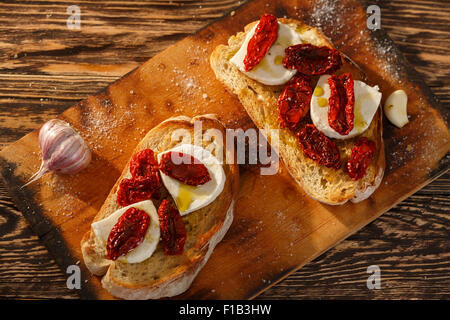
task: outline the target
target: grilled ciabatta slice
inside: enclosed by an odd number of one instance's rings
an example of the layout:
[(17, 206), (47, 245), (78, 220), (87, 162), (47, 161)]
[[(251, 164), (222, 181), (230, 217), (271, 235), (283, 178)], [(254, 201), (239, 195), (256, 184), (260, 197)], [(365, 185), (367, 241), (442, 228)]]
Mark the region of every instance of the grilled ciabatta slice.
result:
[[(182, 217), (186, 230), (187, 236), (183, 254), (179, 255), (165, 255), (160, 240), (153, 255), (140, 263), (129, 263), (107, 260), (105, 245), (98, 242), (92, 229), (85, 234), (81, 242), (81, 247), (85, 264), (92, 273), (102, 277), (102, 286), (114, 296), (125, 299), (153, 299), (177, 295), (187, 290), (198, 273), (207, 261), (216, 245), (221, 241), (231, 224), (233, 219), (234, 204), (238, 189), (239, 172), (236, 164), (226, 164), (226, 145), (223, 140), (223, 159), (220, 158), (220, 152), (216, 153), (219, 149), (209, 150), (222, 162), (226, 178), (223, 190), (213, 202), (206, 206)], [(133, 153), (149, 148), (158, 153), (172, 148), (182, 143), (173, 140), (172, 135), (176, 130), (183, 129), (191, 133), (191, 144), (194, 144), (194, 121), (201, 121), (203, 130), (214, 129), (219, 130), (225, 138), (225, 127), (212, 114), (191, 118), (183, 116), (168, 119), (149, 131), (136, 148)], [(121, 207), (116, 203), (118, 187), (122, 179), (131, 177), (128, 163), (95, 218), (94, 222), (105, 218)], [(203, 149), (210, 145), (211, 141), (201, 140)], [(161, 201), (153, 201), (157, 209)], [(190, 143), (184, 139), (183, 143)]]
[[(271, 86), (262, 84), (248, 77), (229, 61), (240, 48), (247, 34), (258, 22), (253, 22), (245, 27), (245, 31), (229, 38), (228, 45), (219, 45), (212, 53), (210, 59), (211, 66), (218, 80), (222, 82), (230, 92), (236, 95), (257, 127), (264, 130), (280, 129), (279, 145), (275, 146), (289, 173), (308, 195), (322, 202), (335, 205), (344, 203), (349, 200), (356, 202), (362, 201), (371, 195), (381, 182), (385, 166), (384, 146), (382, 136), (382, 112), (379, 108), (369, 128), (359, 136), (345, 140), (333, 139), (338, 146), (342, 163), (350, 158), (352, 148), (356, 140), (360, 137), (366, 137), (376, 143), (376, 151), (364, 177), (357, 181), (352, 180), (342, 168), (338, 170), (320, 165), (304, 155), (294, 132), (286, 128), (281, 128), (278, 119), (277, 100), (284, 86)], [(329, 40), (315, 28), (306, 25), (300, 21), (289, 19), (277, 19), (281, 22), (288, 25), (299, 33), (303, 40), (317, 46), (324, 46), (333, 47)], [(348, 59), (344, 58), (343, 65), (337, 73), (351, 72), (355, 80), (366, 80), (359, 68)], [(304, 122), (311, 122), (308, 112)], [(317, 76), (312, 79), (314, 88), (318, 78)], [(267, 141), (271, 142), (269, 135)]]

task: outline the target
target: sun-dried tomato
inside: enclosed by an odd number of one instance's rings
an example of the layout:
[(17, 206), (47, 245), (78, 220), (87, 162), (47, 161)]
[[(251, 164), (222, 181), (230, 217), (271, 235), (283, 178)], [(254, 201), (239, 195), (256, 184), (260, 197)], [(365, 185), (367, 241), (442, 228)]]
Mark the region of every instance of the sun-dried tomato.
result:
[[(192, 186), (196, 186), (204, 184), (212, 179), (211, 178), (207, 168), (197, 159), (190, 155), (184, 153), (171, 151), (171, 152), (164, 153), (161, 157), (159, 167), (162, 172), (167, 175), (181, 182)], [(173, 157), (180, 161), (179, 165), (173, 162)]]
[(298, 132), (297, 136), (304, 154), (308, 157), (317, 162), (321, 165), (331, 168), (339, 169), (341, 164), (340, 161), (340, 154), (338, 149), (335, 143), (321, 132), (312, 124), (308, 124)]
[(376, 150), (376, 143), (370, 140), (365, 137), (361, 137), (356, 143), (352, 149), (351, 156), (346, 165), (348, 172), (349, 176), (354, 180), (358, 180), (364, 177), (367, 169), (374, 154)]
[(339, 76), (333, 75), (328, 80), (329, 87), (331, 92), (329, 100), (328, 120), (330, 127), (340, 134), (343, 135), (348, 135), (352, 130), (354, 126), (354, 105), (355, 101), (354, 92), (354, 82), (351, 73), (345, 73)]
[(145, 149), (135, 154), (134, 154), (130, 162), (130, 171), (133, 178), (140, 177), (149, 177), (155, 174), (158, 178), (158, 163), (155, 157), (154, 152), (150, 149)]
[(310, 78), (300, 75), (296, 75), (286, 84), (278, 100), (279, 120), (282, 128), (286, 127), (295, 130), (300, 120), (306, 115), (309, 110), (312, 93)]
[(134, 208), (130, 208), (121, 216), (119, 218), (117, 222), (113, 227), (108, 237), (106, 248), (107, 251), (106, 258), (112, 260), (116, 260), (121, 256), (126, 254), (141, 244), (144, 239), (146, 233), (151, 221), (149, 216), (145, 211)]
[(187, 237), (185, 228), (184, 223), (178, 210), (170, 205), (169, 200), (163, 200), (161, 204), (158, 209), (158, 215), (160, 224), (161, 238), (164, 251), (166, 255), (178, 255), (183, 253), (185, 242)]
[(270, 14), (264, 14), (261, 18), (255, 30), (254, 34), (248, 43), (246, 55), (244, 59), (244, 67), (245, 71), (249, 71), (259, 64), (266, 54), (277, 38), (278, 30), (278, 25), (277, 18)]
[(286, 48), (283, 60), (283, 65), (285, 68), (294, 69), (303, 74), (309, 76), (316, 75), (331, 74), (338, 70), (342, 65), (341, 57), (337, 50), (324, 46), (318, 47), (311, 44), (299, 44)]
[(160, 195), (160, 179), (158, 165), (154, 153), (151, 149), (145, 149), (135, 154), (134, 154), (130, 162), (130, 170), (132, 177), (131, 179), (123, 179), (120, 184), (117, 194), (117, 203), (122, 206), (126, 206), (137, 202), (150, 199), (150, 198), (159, 199)]
[(159, 190), (160, 186), (159, 180), (156, 179), (154, 175), (148, 177), (138, 177), (130, 179), (123, 179), (119, 185), (119, 189), (117, 193), (117, 203), (121, 206), (126, 206), (138, 202), (146, 200), (153, 198), (159, 200), (160, 194)]

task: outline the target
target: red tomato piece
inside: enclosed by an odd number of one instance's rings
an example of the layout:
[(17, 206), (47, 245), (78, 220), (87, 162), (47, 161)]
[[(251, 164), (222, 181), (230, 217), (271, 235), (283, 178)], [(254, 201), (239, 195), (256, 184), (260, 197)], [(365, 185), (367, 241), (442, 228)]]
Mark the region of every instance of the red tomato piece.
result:
[(119, 189), (117, 193), (117, 203), (121, 206), (127, 206), (134, 203), (150, 199), (152, 198), (157, 199), (159, 198), (160, 194), (159, 190), (160, 186), (159, 180), (156, 180), (154, 175), (150, 177), (140, 177), (129, 179), (123, 179), (119, 185)]
[(254, 34), (248, 43), (246, 55), (244, 59), (244, 67), (245, 71), (249, 71), (259, 64), (266, 54), (277, 38), (278, 30), (278, 22), (276, 17), (270, 14), (264, 14), (261, 18), (255, 30)]
[(312, 89), (309, 77), (307, 77), (296, 75), (286, 84), (278, 100), (279, 120), (282, 128), (286, 127), (290, 129), (295, 130), (300, 121), (307, 113), (309, 111), (312, 94)]
[(330, 168), (339, 169), (341, 165), (340, 160), (340, 155), (339, 150), (334, 142), (317, 129), (313, 124), (308, 124), (298, 132), (297, 136), (304, 154), (309, 158), (315, 161), (320, 164)]
[(355, 101), (354, 90), (354, 82), (351, 73), (345, 73), (339, 76), (333, 75), (327, 80), (330, 87), (331, 94), (329, 100), (328, 120), (330, 127), (340, 134), (343, 135), (348, 135), (352, 130), (354, 126), (354, 105)]
[(116, 260), (121, 256), (126, 254), (138, 246), (144, 239), (146, 233), (151, 221), (149, 216), (145, 211), (134, 208), (130, 208), (121, 216), (113, 227), (108, 237), (106, 249), (107, 251), (106, 258), (110, 260)]
[(185, 228), (184, 223), (178, 210), (170, 205), (169, 200), (163, 200), (161, 204), (158, 209), (158, 214), (160, 223), (161, 237), (163, 248), (166, 255), (178, 255), (183, 253), (185, 242), (187, 237)]
[(316, 75), (331, 74), (338, 70), (342, 65), (340, 54), (337, 50), (324, 46), (319, 47), (311, 44), (298, 44), (285, 49), (286, 56), (283, 59), (283, 66), (289, 69), (295, 69), (299, 72), (305, 75), (310, 76)]
[(357, 142), (352, 149), (351, 156), (347, 163), (347, 168), (349, 176), (354, 180), (358, 180), (364, 177), (371, 160), (376, 150), (376, 143), (370, 140), (365, 137), (361, 137)]
[[(160, 161), (159, 169), (165, 174), (181, 182), (192, 186), (196, 186), (204, 184), (212, 179), (211, 178), (207, 168), (200, 161), (189, 154), (185, 154), (181, 152), (171, 152), (173, 151), (162, 154)], [(174, 157), (175, 159), (180, 160), (179, 164), (173, 162)]]
[(158, 164), (155, 157), (153, 150), (149, 149), (145, 149), (135, 154), (134, 154), (130, 162), (130, 171), (133, 178), (140, 177), (149, 177), (152, 175), (158, 175)]

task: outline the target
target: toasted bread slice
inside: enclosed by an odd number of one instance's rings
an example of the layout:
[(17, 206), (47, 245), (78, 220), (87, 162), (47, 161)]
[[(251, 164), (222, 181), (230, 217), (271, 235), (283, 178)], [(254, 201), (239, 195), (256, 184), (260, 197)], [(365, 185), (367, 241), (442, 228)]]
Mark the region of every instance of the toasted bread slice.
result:
[[(268, 86), (251, 79), (241, 72), (230, 60), (241, 46), (247, 34), (257, 22), (253, 22), (245, 27), (245, 31), (229, 38), (228, 45), (219, 45), (212, 53), (210, 59), (211, 66), (218, 80), (222, 82), (230, 92), (236, 95), (257, 127), (264, 130), (279, 129), (279, 145), (275, 147), (289, 172), (298, 184), (312, 197), (324, 203), (333, 205), (342, 204), (348, 201), (359, 202), (369, 197), (382, 181), (385, 165), (384, 146), (382, 136), (382, 115), (381, 108), (379, 108), (369, 128), (361, 135), (357, 137), (344, 140), (333, 139), (339, 148), (342, 163), (349, 159), (353, 145), (360, 136), (364, 136), (376, 143), (377, 150), (364, 177), (357, 181), (353, 181), (343, 169), (337, 170), (319, 165), (304, 155), (294, 133), (290, 129), (281, 128), (278, 119), (277, 100), (284, 86)], [(331, 43), (315, 28), (306, 25), (302, 22), (290, 19), (278, 19), (282, 23), (287, 24), (299, 33), (304, 40), (314, 45), (332, 47)], [(347, 58), (343, 58), (343, 66), (337, 73), (351, 72), (355, 80), (362, 80), (367, 81), (360, 69)], [(318, 77), (312, 79), (314, 89)], [(308, 114), (304, 122), (311, 122)], [(270, 143), (270, 137), (266, 137)]]
[[(185, 224), (187, 235), (183, 255), (165, 255), (160, 241), (151, 257), (139, 263), (129, 263), (107, 260), (105, 247), (97, 239), (92, 229), (85, 234), (81, 242), (81, 248), (85, 264), (92, 273), (99, 276), (104, 275), (102, 282), (103, 287), (116, 297), (127, 299), (152, 299), (175, 296), (187, 290), (196, 276), (208, 259), (216, 245), (220, 242), (232, 223), (234, 204), (238, 189), (239, 177), (238, 167), (234, 164), (225, 164), (226, 151), (224, 147), (222, 159), (216, 149), (210, 150), (218, 159), (223, 161), (223, 167), (226, 177), (224, 188), (220, 195), (209, 205), (182, 217)], [(218, 129), (225, 138), (225, 127), (211, 115), (205, 115), (192, 118), (182, 116), (168, 119), (149, 131), (136, 148), (133, 154), (148, 147), (158, 153), (172, 148), (182, 142), (172, 140), (172, 135), (175, 130), (182, 129), (187, 130), (191, 135), (191, 142), (183, 140), (184, 143), (194, 143), (194, 121), (201, 121), (203, 131), (210, 129)], [(118, 187), (122, 179), (131, 177), (128, 163), (93, 221), (102, 220), (120, 208), (116, 201)], [(202, 147), (206, 148), (211, 142), (202, 140)], [(153, 201), (157, 209), (161, 201)]]

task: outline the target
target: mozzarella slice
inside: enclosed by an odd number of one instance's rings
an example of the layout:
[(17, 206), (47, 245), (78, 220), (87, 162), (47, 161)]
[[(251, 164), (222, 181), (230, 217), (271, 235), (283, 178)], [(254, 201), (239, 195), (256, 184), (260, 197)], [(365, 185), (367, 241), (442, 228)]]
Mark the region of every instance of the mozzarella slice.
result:
[(287, 69), (282, 65), (282, 61), (285, 55), (285, 49), (290, 46), (302, 43), (302, 40), (297, 32), (285, 24), (278, 22), (279, 25), (277, 38), (261, 62), (250, 71), (246, 72), (244, 66), (244, 59), (247, 53), (247, 49), (248, 43), (253, 36), (257, 25), (254, 26), (248, 33), (241, 47), (236, 54), (229, 60), (241, 71), (249, 77), (257, 81), (267, 85), (280, 85), (289, 81), (296, 72), (297, 70)]
[(198, 146), (188, 144), (184, 144), (158, 154), (158, 161), (163, 154), (172, 151), (188, 154), (201, 161), (206, 167), (212, 179), (203, 185), (195, 186), (191, 186), (184, 184), (177, 180), (166, 175), (162, 172), (160, 172), (163, 183), (175, 201), (179, 211), (182, 216), (206, 206), (213, 202), (222, 191), (224, 186), (226, 177), (222, 166), (219, 160), (212, 154), (208, 151)]
[(160, 229), (159, 220), (156, 209), (151, 200), (145, 200), (119, 209), (109, 216), (99, 221), (92, 223), (92, 228), (96, 236), (106, 248), (107, 240), (112, 229), (120, 217), (129, 209), (134, 207), (147, 213), (150, 217), (151, 221), (142, 243), (125, 255), (118, 258), (118, 261), (130, 263), (136, 263), (144, 261), (152, 255), (156, 248), (160, 237)]
[(329, 75), (322, 75), (319, 79), (311, 99), (311, 106), (310, 110), (311, 114), (311, 118), (315, 126), (328, 137), (339, 139), (347, 139), (358, 135), (364, 132), (370, 125), (377, 110), (380, 103), (382, 94), (379, 91), (378, 86), (372, 87), (361, 81), (355, 80), (354, 85), (355, 102), (354, 109), (354, 127), (348, 135), (341, 135), (329, 126), (328, 119), (328, 115), (329, 105), (328, 101), (331, 93), (328, 83)]

